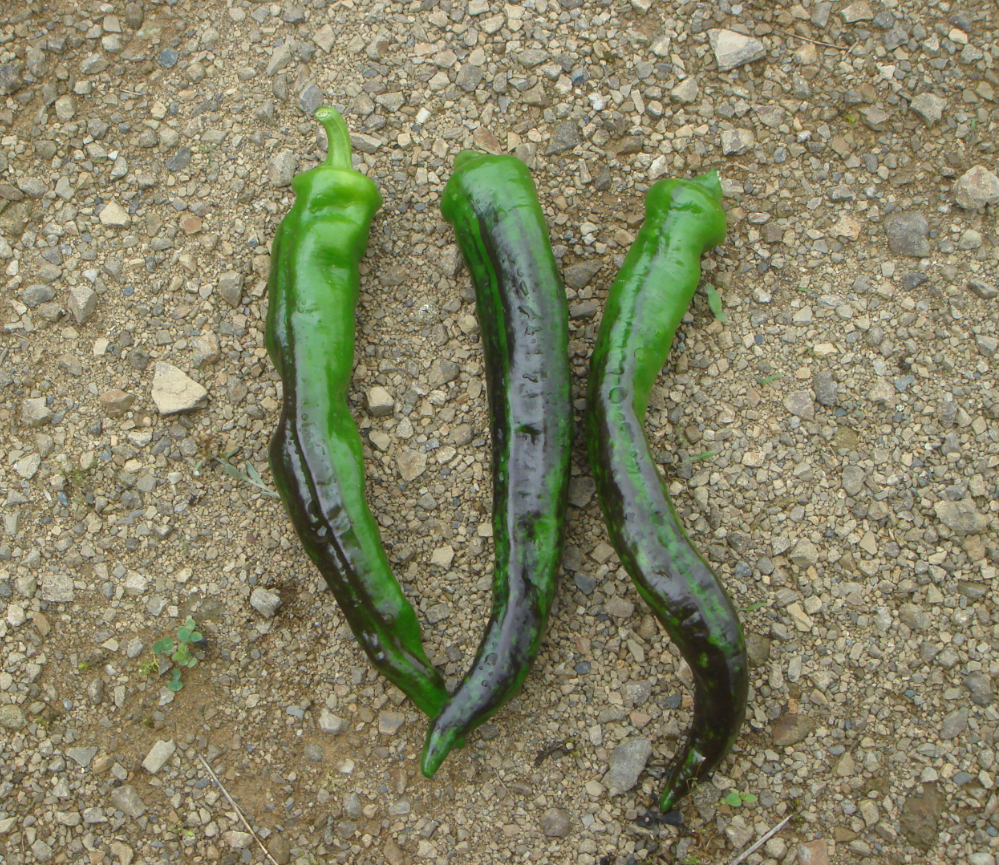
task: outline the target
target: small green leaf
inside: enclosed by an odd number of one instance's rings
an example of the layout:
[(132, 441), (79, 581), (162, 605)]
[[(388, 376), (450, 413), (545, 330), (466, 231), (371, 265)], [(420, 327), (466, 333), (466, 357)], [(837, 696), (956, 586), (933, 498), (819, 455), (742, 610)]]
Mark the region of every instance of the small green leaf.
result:
[(272, 490), (264, 484), (259, 474), (249, 463), (245, 463), (248, 473), (245, 473), (236, 466), (228, 462), (229, 458), (236, 450), (220, 458), (216, 458), (221, 468), (227, 475), (257, 488), (265, 495), (275, 498), (279, 498), (278, 493)]
[(758, 799), (756, 795), (751, 793), (746, 793), (741, 796), (743, 803), (750, 804), (757, 803)]
[(695, 455), (691, 456), (690, 459), (695, 460), (710, 459), (718, 456), (720, 454), (717, 452), (709, 451), (705, 451)]
[(168, 681), (167, 688), (175, 693), (183, 688), (183, 683), (181, 680), (181, 673), (179, 669), (175, 669), (173, 672), (173, 677), (169, 683)]
[(727, 317), (723, 310), (720, 296), (712, 284), (705, 285), (705, 292), (707, 296), (709, 306), (716, 319), (723, 324), (727, 322)]
[(733, 790), (727, 794), (724, 800), (726, 803), (732, 807), (738, 807), (742, 804), (742, 800), (738, 792)]
[(220, 461), (220, 465), (224, 473), (235, 479), (249, 482), (245, 475), (235, 466), (225, 461)]
[(743, 608), (743, 612), (752, 612), (766, 606), (767, 602), (763, 601), (760, 601)]
[(199, 642), (204, 639), (202, 633), (195, 631), (190, 634), (190, 642), (195, 643)]
[(155, 654), (166, 654), (172, 651), (173, 647), (173, 640), (169, 638), (164, 638), (154, 643), (152, 648)]
[(772, 382), (783, 375), (783, 373), (779, 371), (765, 377), (758, 377), (756, 380), (758, 384), (762, 386)]
[(197, 624), (193, 618), (189, 617), (184, 624), (184, 627), (192, 631), (197, 628)]
[(178, 638), (181, 642), (186, 643), (191, 641), (191, 631), (185, 627), (180, 627), (177, 632)]

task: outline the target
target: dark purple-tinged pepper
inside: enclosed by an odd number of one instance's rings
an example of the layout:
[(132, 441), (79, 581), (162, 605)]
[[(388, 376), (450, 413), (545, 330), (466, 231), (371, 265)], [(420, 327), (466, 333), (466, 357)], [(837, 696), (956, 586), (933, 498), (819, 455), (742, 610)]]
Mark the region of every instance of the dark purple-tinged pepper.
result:
[(472, 276), (482, 337), (491, 420), (494, 497), (493, 521), (495, 552), (492, 612), (471, 669), (428, 731), (422, 762), (423, 773), (431, 778), (453, 746), (464, 744), (467, 734), (501, 708), (520, 689), (540, 646), (552, 602), (564, 538), (572, 428), (566, 297), (530, 172), (519, 159), (465, 151), (456, 157), (453, 175), (442, 193), (441, 214), (454, 225), (456, 237)]

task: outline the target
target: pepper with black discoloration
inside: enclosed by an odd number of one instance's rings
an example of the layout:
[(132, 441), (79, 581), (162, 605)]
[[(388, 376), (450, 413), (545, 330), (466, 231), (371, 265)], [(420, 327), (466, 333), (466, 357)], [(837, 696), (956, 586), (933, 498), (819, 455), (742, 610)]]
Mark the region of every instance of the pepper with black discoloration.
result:
[(483, 342), (493, 447), (494, 527), (495, 557), (492, 611), (472, 667), (428, 731), (421, 769), (431, 778), (454, 745), (463, 745), (467, 734), (501, 708), (520, 689), (540, 646), (553, 598), (564, 538), (572, 429), (567, 310), (564, 289), (550, 245), (547, 228), (528, 169), (519, 159), (465, 151), (459, 155), (442, 197), (441, 214), (454, 225), (457, 240), (471, 272)]
[(747, 653), (738, 615), (715, 573), (686, 535), (644, 436), (643, 423), (652, 388), (699, 281), (701, 254), (723, 240), (726, 224), (717, 174), (712, 172), (690, 181), (661, 180), (651, 188), (646, 197), (646, 218), (610, 291), (591, 361), (586, 420), (588, 450), (598, 494), (613, 545), (637, 587), (689, 664), (694, 678), (694, 714), (688, 738), (668, 768), (660, 805), (664, 811), (673, 808), (697, 780), (707, 779), (735, 741), (745, 714), (748, 688)]

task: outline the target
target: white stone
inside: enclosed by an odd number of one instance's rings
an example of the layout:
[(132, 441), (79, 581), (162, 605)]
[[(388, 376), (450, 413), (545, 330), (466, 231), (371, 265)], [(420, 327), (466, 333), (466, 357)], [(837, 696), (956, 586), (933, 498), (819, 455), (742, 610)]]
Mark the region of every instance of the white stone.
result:
[(382, 417), (391, 415), (394, 408), (394, 398), (384, 387), (376, 386), (369, 389), (366, 395), (367, 405), (369, 414), (375, 417)]
[[(363, 133), (351, 133), (351, 147), (356, 151), (361, 153), (372, 154), (376, 153), (379, 148), (385, 144), (384, 139)], [(449, 80), (445, 74), (445, 80)]]
[(33, 453), (19, 460), (15, 464), (15, 471), (22, 479), (29, 480), (34, 477), (40, 467), (41, 459), (39, 454)]
[(423, 474), (426, 469), (427, 459), (426, 454), (406, 448), (403, 448), (397, 455), (396, 459), (402, 479), (408, 482), (414, 480), (418, 477)]
[(99, 219), (103, 225), (114, 227), (128, 227), (131, 223), (131, 217), (123, 207), (116, 202), (112, 201), (105, 206), (101, 211), (99, 215)]
[(61, 122), (67, 122), (73, 119), (75, 115), (75, 102), (72, 96), (67, 94), (58, 98), (55, 103), (56, 115)]
[(672, 39), (672, 35), (665, 33), (658, 36), (652, 43), (650, 47), (651, 52), (659, 57), (669, 57)]
[(78, 325), (82, 325), (88, 321), (96, 311), (97, 303), (97, 293), (87, 285), (80, 284), (71, 288), (69, 292), (69, 299), (67, 305)]
[(231, 847), (240, 850), (247, 849), (253, 844), (253, 836), (249, 833), (236, 830), (230, 830), (223, 833), (222, 837), (225, 843)]
[(737, 155), (747, 152), (755, 143), (755, 136), (751, 130), (739, 129), (733, 129), (731, 130), (724, 130), (721, 134), (722, 152), (726, 155)]
[(52, 420), (54, 413), (48, 408), (44, 397), (30, 398), (22, 400), (22, 419), (29, 428), (36, 428), (47, 424)]
[(205, 388), (184, 374), (180, 369), (164, 362), (156, 362), (152, 390), (152, 398), (160, 414), (167, 415), (188, 411), (205, 406), (208, 392)]
[(266, 67), (265, 71), (268, 76), (273, 76), (293, 60), (293, 51), (294, 43), (289, 40), (274, 49)]
[(176, 751), (176, 745), (173, 740), (165, 741), (160, 739), (153, 746), (142, 763), (143, 768), (152, 774), (157, 774)]
[(331, 25), (328, 23), (317, 31), (313, 38), (316, 43), (324, 52), (329, 53), (336, 41), (336, 34)]
[(851, 240), (857, 240), (862, 230), (862, 227), (858, 220), (848, 214), (843, 214), (837, 222), (830, 228), (830, 234), (835, 237), (845, 238)]
[(838, 12), (846, 23), (854, 23), (865, 20), (872, 20), (874, 17), (874, 13), (869, 3), (865, 0), (858, 0)]
[(954, 200), (960, 207), (970, 210), (980, 209), (987, 205), (994, 205), (999, 204), (999, 177), (981, 165), (976, 165), (965, 173), (956, 183), (954, 189)]
[(762, 42), (756, 39), (737, 32), (725, 29), (711, 29), (708, 34), (711, 45), (720, 71), (726, 71), (746, 64), (762, 58), (766, 56), (766, 49)]
[(915, 97), (910, 103), (910, 109), (919, 115), (928, 126), (932, 126), (941, 119), (943, 111), (947, 104), (946, 100), (930, 93), (924, 93)]
[(441, 547), (434, 550), (431, 556), (431, 563), (444, 568), (449, 568), (454, 558), (454, 551), (450, 545), (446, 544)]
[(698, 92), (698, 85), (697, 80), (693, 77), (688, 77), (673, 88), (670, 93), (673, 100), (682, 104), (690, 104), (697, 98)]
[(337, 735), (345, 731), (349, 726), (348, 721), (334, 714), (327, 708), (323, 708), (318, 721), (320, 729), (325, 733), (333, 735)]
[(388, 451), (391, 445), (391, 438), (386, 433), (379, 431), (374, 431), (368, 434), (369, 439), (372, 443), (379, 451), (384, 452)]
[(41, 595), (43, 600), (53, 603), (71, 603), (75, 597), (74, 586), (72, 578), (64, 574), (45, 573), (41, 579)]
[(279, 595), (261, 587), (256, 587), (251, 594), (250, 599), (251, 606), (266, 618), (271, 618), (275, 615), (281, 604), (281, 599)]
[(380, 734), (387, 736), (395, 735), (405, 722), (405, 715), (399, 711), (387, 710), (380, 711), (378, 725)]
[(803, 632), (809, 632), (812, 626), (812, 620), (802, 607), (800, 603), (794, 602), (787, 607), (788, 612), (791, 616), (796, 629)]
[(149, 578), (142, 574), (136, 571), (127, 571), (124, 590), (127, 595), (134, 597), (142, 595), (147, 589), (149, 582)]

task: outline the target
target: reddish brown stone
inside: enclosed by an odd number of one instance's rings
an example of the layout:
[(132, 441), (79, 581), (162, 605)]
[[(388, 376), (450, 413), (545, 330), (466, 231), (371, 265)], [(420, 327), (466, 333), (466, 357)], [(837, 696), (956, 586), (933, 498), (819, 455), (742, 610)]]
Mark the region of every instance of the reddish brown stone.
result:
[(118, 418), (123, 417), (135, 401), (135, 396), (119, 389), (113, 389), (101, 394), (99, 398), (105, 414), (111, 418)]
[(899, 822), (902, 832), (912, 845), (924, 850), (930, 850), (937, 842), (938, 824), (946, 803), (946, 799), (933, 783), (925, 783), (921, 794), (914, 794), (907, 797), (902, 809)]
[(783, 747), (795, 744), (804, 740), (814, 729), (816, 725), (814, 720), (805, 715), (793, 714), (786, 714), (777, 721), (774, 727), (773, 736), (774, 744), (779, 747)]
[(797, 853), (797, 859), (798, 865), (828, 865), (829, 860), (828, 855), (828, 846), (825, 839), (820, 839), (809, 842), (800, 844)]

